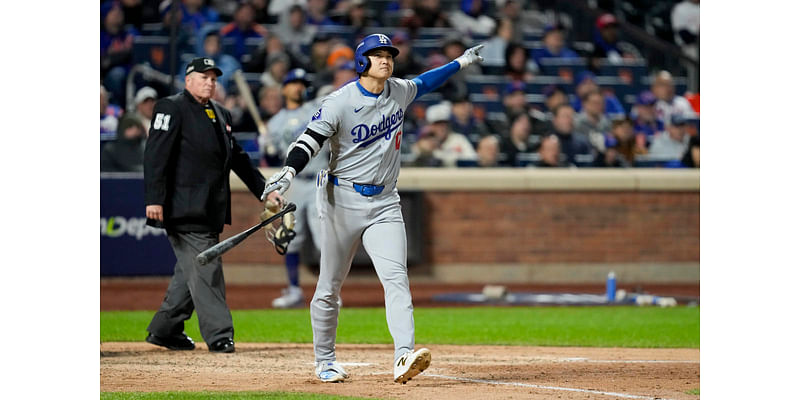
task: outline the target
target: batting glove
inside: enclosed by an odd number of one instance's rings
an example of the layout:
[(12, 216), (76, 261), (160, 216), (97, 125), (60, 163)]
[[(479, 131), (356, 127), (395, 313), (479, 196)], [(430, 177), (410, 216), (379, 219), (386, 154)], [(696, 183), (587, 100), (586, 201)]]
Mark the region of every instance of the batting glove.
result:
[(468, 49), (463, 54), (454, 60), (460, 64), (460, 68), (463, 69), (476, 62), (483, 62), (484, 58), (479, 55), (479, 51), (484, 47), (484, 43), (479, 45)]
[(289, 189), (292, 180), (296, 174), (295, 168), (288, 166), (284, 166), (280, 171), (276, 173), (267, 181), (263, 192), (260, 198), (262, 202), (266, 198), (268, 194), (276, 190), (282, 195)]

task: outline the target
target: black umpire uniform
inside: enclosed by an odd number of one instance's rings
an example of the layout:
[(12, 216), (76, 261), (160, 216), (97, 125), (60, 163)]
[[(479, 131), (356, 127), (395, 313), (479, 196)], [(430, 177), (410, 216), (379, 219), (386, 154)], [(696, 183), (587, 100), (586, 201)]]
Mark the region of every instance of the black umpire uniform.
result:
[[(231, 223), (231, 200), (229, 176), (232, 169), (258, 199), (265, 185), (264, 178), (231, 134), (232, 117), (229, 111), (212, 100), (202, 105), (187, 89), (183, 92), (160, 100), (156, 104), (144, 155), (145, 205), (162, 205), (164, 222), (148, 218), (147, 225), (165, 228), (177, 260), (173, 276), (163, 301), (148, 327), (147, 342), (175, 350), (189, 350), (194, 348), (194, 342), (184, 332), (184, 321), (190, 318), (193, 311), (197, 311), (200, 331), (211, 352), (234, 352), (232, 317), (226, 302), (222, 264), (219, 258), (205, 265), (198, 264), (195, 258), (202, 251), (218, 243), (223, 226)], [(213, 70), (218, 77), (223, 74), (210, 58), (196, 58), (187, 67), (187, 73)]]

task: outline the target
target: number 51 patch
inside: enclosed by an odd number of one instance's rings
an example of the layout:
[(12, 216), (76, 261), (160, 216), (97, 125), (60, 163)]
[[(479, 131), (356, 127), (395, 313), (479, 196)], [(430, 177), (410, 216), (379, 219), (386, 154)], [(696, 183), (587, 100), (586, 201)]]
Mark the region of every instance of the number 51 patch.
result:
[(161, 113), (157, 113), (154, 119), (153, 125), (153, 129), (158, 130), (160, 129), (165, 131), (169, 129), (169, 124), (171, 116), (168, 114)]

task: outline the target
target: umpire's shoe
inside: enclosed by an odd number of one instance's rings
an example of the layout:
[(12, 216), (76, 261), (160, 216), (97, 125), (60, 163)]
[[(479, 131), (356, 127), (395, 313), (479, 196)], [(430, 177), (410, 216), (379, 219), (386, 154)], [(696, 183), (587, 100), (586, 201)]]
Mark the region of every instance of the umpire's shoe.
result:
[(195, 349), (195, 343), (191, 338), (184, 334), (178, 336), (168, 337), (155, 336), (150, 332), (146, 338), (146, 342), (172, 350), (191, 350)]
[(234, 341), (230, 338), (224, 338), (216, 341), (208, 346), (210, 352), (219, 353), (231, 353), (235, 352)]
[(427, 348), (423, 348), (414, 352), (410, 351), (397, 359), (394, 366), (394, 382), (400, 383), (404, 384), (415, 376), (422, 372), (430, 366), (431, 360), (431, 353)]

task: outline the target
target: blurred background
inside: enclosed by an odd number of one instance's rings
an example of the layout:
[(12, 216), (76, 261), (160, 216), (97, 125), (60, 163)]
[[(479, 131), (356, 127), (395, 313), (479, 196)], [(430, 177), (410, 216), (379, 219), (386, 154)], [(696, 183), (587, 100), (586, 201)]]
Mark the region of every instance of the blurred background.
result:
[[(646, 283), (694, 285), (699, 296), (699, 81), (699, 1), (594, 0), (488, 1), (405, 0), (401, 1), (251, 0), (108, 0), (100, 2), (101, 164), (101, 276), (168, 276), (175, 261), (163, 233), (144, 226), (141, 158), (155, 100), (182, 91), (185, 63), (197, 56), (212, 57), (223, 71), (215, 98), (233, 112), (233, 133), (265, 175), (284, 161), (265, 154), (255, 118), (244, 100), (243, 89), (255, 99), (258, 115), (266, 124), (284, 105), (280, 84), (290, 69), (301, 68), (310, 73), (306, 101), (316, 101), (356, 77), (353, 67), (354, 47), (365, 35), (384, 32), (401, 51), (396, 59), (394, 76), (408, 78), (451, 61), (469, 47), (485, 42), (484, 63), (462, 70), (443, 86), (411, 104), (404, 120), (400, 187), (408, 233), (410, 274), (436, 283), (603, 284), (609, 271), (614, 270), (621, 286)], [(257, 239), (251, 239), (225, 256), (226, 279), (269, 284), (283, 281), (282, 259)], [(222, 236), (227, 237), (257, 222), (260, 205), (234, 186), (234, 223)], [(304, 258), (305, 274), (314, 274), (314, 249), (307, 249)], [(362, 252), (353, 271), (370, 264)], [(238, 86), (232, 77), (240, 70), (247, 84)]]

